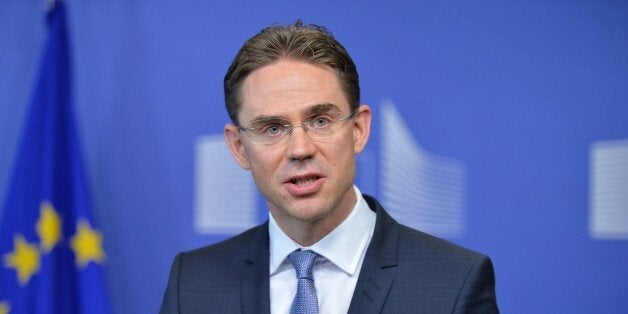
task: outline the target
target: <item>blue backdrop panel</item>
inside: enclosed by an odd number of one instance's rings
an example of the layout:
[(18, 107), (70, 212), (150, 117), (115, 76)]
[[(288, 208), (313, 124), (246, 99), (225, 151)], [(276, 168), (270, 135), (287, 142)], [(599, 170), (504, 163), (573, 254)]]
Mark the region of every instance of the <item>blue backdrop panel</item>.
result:
[[(564, 312), (569, 313), (623, 313), (628, 306), (624, 291), (628, 270), (628, 239), (594, 239), (589, 235), (590, 151), (594, 142), (628, 138), (628, 3), (624, 1), (592, 1), (503, 3), (499, 1), (463, 2), (404, 2), (368, 4), (358, 0), (339, 3), (301, 2), (215, 1), (75, 1), (67, 0), (69, 32), (73, 39), (75, 105), (96, 217), (105, 235), (110, 293), (116, 313), (155, 313), (159, 305), (173, 256), (180, 251), (219, 241), (229, 233), (197, 233), (195, 227), (195, 146), (200, 136), (219, 135), (228, 119), (223, 105), (222, 78), (232, 58), (245, 39), (273, 22), (287, 23), (298, 19), (327, 26), (348, 49), (359, 68), (364, 102), (374, 107), (375, 119), (369, 148), (360, 159), (359, 183), (364, 191), (382, 197), (384, 186), (394, 191), (394, 180), (383, 180), (384, 103), (393, 103), (412, 142), (432, 157), (447, 158), (463, 170), (454, 177), (462, 180), (463, 230), (448, 237), (454, 241), (492, 256), (496, 268), (498, 301), (504, 313)], [(43, 1), (0, 1), (0, 194), (3, 199), (12, 167), (44, 37)], [(264, 216), (263, 204), (258, 200), (260, 221)]]

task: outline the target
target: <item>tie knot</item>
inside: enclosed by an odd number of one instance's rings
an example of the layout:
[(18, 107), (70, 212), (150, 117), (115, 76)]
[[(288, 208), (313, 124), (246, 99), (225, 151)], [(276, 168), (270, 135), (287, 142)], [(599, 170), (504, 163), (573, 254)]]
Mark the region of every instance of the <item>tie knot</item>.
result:
[(298, 250), (289, 254), (288, 258), (291, 262), (296, 271), (298, 279), (308, 279), (313, 280), (312, 270), (314, 262), (320, 255), (310, 250)]

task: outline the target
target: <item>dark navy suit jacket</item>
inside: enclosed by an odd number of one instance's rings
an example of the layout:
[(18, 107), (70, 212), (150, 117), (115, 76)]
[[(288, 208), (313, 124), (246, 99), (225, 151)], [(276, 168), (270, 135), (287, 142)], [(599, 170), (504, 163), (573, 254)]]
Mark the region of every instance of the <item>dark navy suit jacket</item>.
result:
[[(492, 264), (488, 257), (399, 224), (387, 214), (380, 204), (373, 197), (365, 196), (370, 208), (375, 211), (377, 216), (375, 230), (364, 260), (348, 313), (498, 313), (494, 288), (494, 274)], [(160, 313), (270, 313), (269, 288), (269, 249), (268, 222), (220, 243), (177, 255), (172, 266)]]

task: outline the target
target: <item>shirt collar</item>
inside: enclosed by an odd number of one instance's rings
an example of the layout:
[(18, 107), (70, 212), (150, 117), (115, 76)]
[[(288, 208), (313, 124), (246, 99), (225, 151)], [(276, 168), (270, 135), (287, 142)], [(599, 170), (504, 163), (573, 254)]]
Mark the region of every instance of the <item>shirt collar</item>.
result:
[(352, 275), (356, 272), (359, 264), (362, 253), (370, 238), (370, 233), (375, 221), (375, 213), (371, 211), (358, 188), (354, 186), (357, 201), (348, 217), (338, 226), (327, 235), (309, 248), (303, 248), (287, 236), (279, 227), (273, 217), (269, 215), (270, 266), (270, 275), (275, 273), (290, 253), (298, 249), (310, 249), (323, 256), (345, 272)]

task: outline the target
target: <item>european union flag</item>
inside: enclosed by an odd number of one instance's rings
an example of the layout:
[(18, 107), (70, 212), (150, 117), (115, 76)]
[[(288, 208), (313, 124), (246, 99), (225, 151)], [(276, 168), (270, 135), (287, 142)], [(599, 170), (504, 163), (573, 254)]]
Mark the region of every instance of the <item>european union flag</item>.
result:
[(0, 231), (0, 314), (9, 313), (107, 313), (108, 307), (105, 290), (103, 236), (95, 227), (90, 211), (87, 186), (83, 171), (81, 156), (72, 110), (70, 63), (64, 3), (56, 1), (47, 13), (48, 35), (25, 127), (2, 212), (2, 219)]

